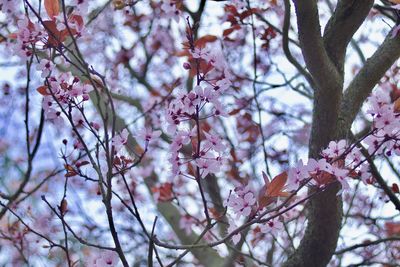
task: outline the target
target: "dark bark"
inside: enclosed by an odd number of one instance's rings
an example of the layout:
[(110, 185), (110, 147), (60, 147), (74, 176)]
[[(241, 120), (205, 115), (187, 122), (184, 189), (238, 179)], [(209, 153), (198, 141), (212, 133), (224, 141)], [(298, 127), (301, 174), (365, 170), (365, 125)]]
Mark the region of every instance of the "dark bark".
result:
[[(348, 130), (343, 131), (339, 126), (339, 116), (341, 108), (344, 74), (344, 60), (347, 47), (352, 37), (367, 15), (372, 5), (373, 0), (347, 0), (339, 1), (336, 9), (325, 30), (324, 38), (322, 38), (319, 20), (318, 9), (316, 0), (301, 1), (297, 0), (295, 4), (300, 41), (303, 54), (306, 65), (315, 82), (313, 118), (309, 149), (309, 158), (319, 158), (320, 151), (328, 145), (329, 141), (343, 138)], [(322, 193), (317, 195), (310, 200), (308, 208), (308, 224), (303, 238), (298, 248), (288, 259), (284, 266), (327, 266), (336, 248), (341, 226), (342, 212), (342, 200), (337, 194), (341, 185), (337, 182)], [(310, 193), (317, 189), (311, 188)]]

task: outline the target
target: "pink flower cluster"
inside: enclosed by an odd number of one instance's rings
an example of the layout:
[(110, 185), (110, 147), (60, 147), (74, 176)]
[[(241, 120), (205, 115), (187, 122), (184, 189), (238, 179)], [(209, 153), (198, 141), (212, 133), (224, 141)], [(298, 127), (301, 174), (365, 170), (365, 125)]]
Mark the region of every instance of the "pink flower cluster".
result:
[[(215, 133), (204, 129), (201, 126), (203, 120), (213, 117), (226, 115), (226, 112), (219, 98), (230, 88), (232, 77), (224, 57), (222, 53), (212, 51), (206, 47), (202, 46), (196, 46), (190, 31), (188, 31), (187, 35), (189, 47), (188, 51), (191, 62), (187, 62), (182, 66), (187, 70), (196, 69), (197, 85), (190, 92), (178, 91), (175, 97), (169, 104), (165, 117), (167, 123), (166, 132), (174, 136), (170, 148), (170, 157), (169, 161), (172, 166), (172, 174), (175, 175), (183, 174), (181, 170), (181, 166), (187, 164), (192, 164), (201, 172), (194, 176), (206, 177), (209, 173), (215, 173), (219, 171), (223, 161), (223, 157), (226, 147), (221, 137)], [(192, 153), (191, 158), (181, 158), (180, 153), (184, 145), (188, 145), (192, 142)], [(209, 66), (206, 68), (201, 66)]]
[(248, 185), (244, 187), (243, 186), (237, 187), (234, 189), (234, 193), (230, 195), (228, 199), (224, 205), (230, 208), (231, 208), (238, 218), (241, 216), (248, 217), (255, 206), (256, 202), (255, 193), (251, 190), (249, 185)]
[[(307, 165), (301, 159), (295, 167), (290, 168), (287, 173), (287, 180), (283, 189), (289, 191), (294, 191), (306, 183), (313, 184), (322, 187), (336, 180), (340, 182), (342, 186), (342, 191), (349, 188), (349, 179), (359, 177), (365, 184), (369, 184), (373, 183), (373, 179), (369, 169), (369, 166), (359, 147), (355, 144), (350, 145), (344, 140), (331, 141), (326, 148), (322, 150), (321, 155), (322, 158), (318, 160), (312, 158), (308, 159)], [(360, 140), (362, 144), (366, 146), (370, 157), (385, 154), (390, 157), (394, 153), (400, 156), (400, 122), (399, 118), (400, 100), (398, 99), (393, 102), (389, 91), (384, 88), (374, 91), (369, 98), (370, 107), (367, 112), (373, 116), (373, 124), (371, 132), (365, 137)], [(235, 193), (230, 195), (225, 204), (228, 207), (238, 216), (249, 216), (254, 209), (255, 211), (257, 205), (255, 195), (248, 186), (235, 188)], [(279, 220), (268, 221), (265, 225), (260, 226), (260, 231), (264, 233), (270, 232), (273, 229), (279, 229), (282, 224)], [(232, 222), (227, 232), (231, 232), (236, 229), (236, 225)], [(240, 240), (240, 234), (235, 234), (232, 238), (235, 243)]]
[[(46, 118), (50, 120), (60, 120), (61, 112), (59, 109), (61, 107), (65, 107), (69, 106), (74, 107), (81, 107), (84, 102), (89, 100), (89, 92), (93, 90), (92, 86), (88, 84), (82, 83), (79, 78), (73, 76), (69, 73), (64, 73), (54, 76), (50, 76), (47, 80), (49, 86), (46, 86), (44, 91), (40, 93), (44, 94), (44, 97), (42, 106), (45, 112)], [(42, 70), (42, 74), (48, 75), (51, 70), (53, 65), (49, 62), (44, 59), (39, 64), (38, 68)]]
[(373, 132), (369, 136), (365, 138), (364, 142), (368, 147), (368, 152), (371, 154), (379, 154), (386, 153), (387, 157), (393, 154), (400, 155), (400, 145), (399, 141), (400, 135), (400, 122), (399, 118), (400, 114), (397, 106), (398, 100), (396, 102), (392, 103), (389, 90), (381, 90), (377, 90), (369, 97), (368, 101), (370, 104), (370, 108), (367, 112), (373, 116)]
[(113, 251), (110, 251), (106, 250), (108, 251), (103, 251), (99, 252), (98, 256), (96, 257), (91, 258), (86, 266), (91, 267), (112, 267), (117, 266), (118, 262), (119, 262), (119, 258), (117, 253)]
[(16, 55), (17, 55), (24, 59), (31, 57), (33, 53), (33, 49), (39, 41), (43, 40), (46, 35), (41, 29), (40, 25), (38, 23), (34, 23), (27, 18), (25, 17), (18, 21), (18, 30), (16, 33), (16, 43), (13, 44), (12, 47)]

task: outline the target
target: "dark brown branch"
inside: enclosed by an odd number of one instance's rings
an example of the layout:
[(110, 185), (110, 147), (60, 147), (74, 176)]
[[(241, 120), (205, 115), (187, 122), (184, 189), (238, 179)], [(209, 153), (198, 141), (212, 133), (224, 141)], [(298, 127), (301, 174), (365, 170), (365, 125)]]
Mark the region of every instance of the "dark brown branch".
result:
[[(343, 76), (336, 67), (337, 64), (331, 60), (326, 51), (322, 37), (321, 38), (317, 1), (315, 0), (304, 1), (298, 0), (294, 1), (296, 10), (299, 38), (305, 62), (316, 85), (314, 96), (313, 121), (309, 149), (309, 156), (312, 158), (318, 158), (321, 150), (332, 140), (337, 139), (338, 135), (337, 121), (338, 121), (342, 92), (343, 82)], [(311, 199), (309, 203), (308, 224), (303, 238), (298, 248), (288, 259), (282, 266), (311, 266), (322, 267), (328, 264), (335, 250), (341, 226), (342, 212), (342, 203), (340, 197), (336, 195), (340, 187), (339, 183), (335, 182), (327, 190)], [(318, 189), (311, 189), (310, 195)]]
[(290, 18), (291, 14), (290, 10), (291, 8), (290, 4), (290, 0), (284, 0), (285, 8), (285, 12), (284, 23), (282, 31), (282, 44), (284, 53), (288, 61), (303, 75), (310, 85), (311, 87), (315, 87), (314, 82), (311, 76), (304, 67), (300, 65), (300, 64), (293, 56), (290, 50), (289, 45), (289, 38)]
[(391, 31), (386, 38), (373, 55), (369, 58), (365, 64), (354, 78), (344, 93), (343, 101), (341, 107), (340, 121), (341, 127), (348, 130), (359, 111), (362, 105), (373, 89), (386, 72), (396, 61), (400, 55), (400, 37), (391, 38)]
[(342, 249), (335, 252), (336, 255), (342, 254), (356, 249), (359, 248), (367, 247), (373, 245), (375, 245), (386, 242), (400, 241), (400, 237), (388, 237), (390, 238), (385, 238), (373, 241), (366, 242), (359, 244), (354, 245), (347, 248)]
[(310, 72), (315, 82), (317, 87), (321, 88), (325, 85), (332, 85), (341, 86), (343, 79), (330, 59), (325, 49), (323, 40), (321, 36), (321, 28), (319, 22), (318, 8), (315, 0), (310, 0), (308, 1), (294, 1), (295, 5), (299, 35), (299, 38), (303, 54), (306, 65)]
[(323, 38), (325, 47), (330, 58), (337, 68), (339, 72), (343, 74), (344, 70), (344, 61), (347, 47), (354, 34), (361, 25), (365, 19), (372, 7), (374, 0), (339, 0), (336, 8), (325, 29)]

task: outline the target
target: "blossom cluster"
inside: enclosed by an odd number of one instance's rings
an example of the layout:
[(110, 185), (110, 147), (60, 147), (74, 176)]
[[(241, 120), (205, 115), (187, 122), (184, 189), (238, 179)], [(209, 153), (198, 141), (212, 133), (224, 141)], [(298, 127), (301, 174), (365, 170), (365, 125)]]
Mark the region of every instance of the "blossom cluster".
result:
[[(218, 172), (222, 164), (224, 154), (226, 147), (222, 139), (217, 133), (205, 130), (201, 126), (201, 122), (211, 117), (222, 116), (227, 114), (219, 98), (231, 87), (231, 75), (223, 56), (219, 53), (215, 53), (204, 47), (193, 47), (189, 52), (189, 57), (192, 63), (185, 63), (184, 68), (190, 70), (193, 68), (197, 70), (197, 85), (190, 92), (178, 91), (175, 97), (169, 104), (165, 116), (166, 124), (166, 132), (173, 136), (170, 148), (170, 156), (169, 161), (172, 167), (172, 175), (178, 175), (183, 174), (181, 170), (181, 165), (193, 163), (196, 168), (199, 168), (201, 177), (204, 178), (209, 174)], [(182, 147), (192, 143), (192, 152), (190, 160), (180, 154)], [(207, 65), (209, 68), (202, 68), (201, 65)]]
[[(301, 160), (293, 167), (287, 171), (287, 178), (282, 189), (293, 193), (304, 185), (309, 184), (320, 187), (324, 187), (335, 181), (340, 182), (342, 189), (339, 193), (349, 188), (349, 180), (358, 178), (366, 184), (372, 184), (374, 180), (366, 157), (370, 157), (382, 155), (391, 156), (393, 153), (400, 156), (400, 146), (399, 142), (400, 128), (400, 120), (398, 119), (400, 115), (400, 99), (394, 99), (386, 88), (381, 88), (372, 93), (368, 100), (370, 107), (366, 112), (372, 116), (372, 127), (371, 131), (357, 142), (350, 144), (345, 140), (331, 141), (326, 148), (322, 150), (320, 154), (321, 158), (317, 159), (309, 158), (306, 164)], [(256, 214), (263, 207), (257, 199), (261, 200), (262, 195), (258, 195), (250, 189), (249, 185), (245, 186), (242, 185), (235, 188), (234, 193), (229, 196), (225, 204), (238, 217), (242, 216), (247, 217), (252, 213)], [(269, 232), (268, 228), (282, 223), (276, 219), (260, 226), (261, 232)], [(240, 238), (240, 233), (232, 236), (233, 242), (238, 242)], [(228, 232), (231, 232), (237, 228), (231, 222)], [(364, 153), (360, 144), (366, 147)], [(276, 202), (272, 200), (269, 204)], [(265, 193), (263, 190), (259, 193)]]
[[(50, 76), (47, 80), (47, 85), (39, 88), (38, 91), (45, 96), (44, 97), (42, 107), (45, 112), (46, 118), (55, 122), (59, 123), (61, 119), (61, 113), (60, 108), (66, 108), (67, 106), (74, 107), (82, 107), (83, 103), (89, 100), (89, 94), (94, 88), (88, 83), (81, 82), (79, 78), (73, 76), (69, 73), (62, 73), (58, 75)], [(53, 67), (52, 63), (46, 59), (42, 59), (38, 67), (42, 72), (42, 76), (49, 75)], [(79, 114), (76, 120), (74, 120), (77, 125), (82, 125), (83, 120)]]
[[(49, 48), (53, 47), (61, 49), (63, 41), (65, 41), (67, 36), (71, 35), (75, 38), (81, 37), (84, 31), (85, 31), (83, 18), (80, 14), (84, 14), (87, 9), (88, 1), (77, 1), (74, 11), (66, 17), (67, 21), (66, 21), (63, 13), (58, 10), (58, 14), (48, 14), (51, 19), (36, 21), (32, 21), (26, 17), (21, 18), (18, 22), (18, 31), (10, 35), (11, 44), (10, 45), (14, 53), (24, 59), (26, 59), (32, 56), (34, 51), (43, 51)], [(3, 5), (3, 11), (8, 11), (13, 8), (9, 4)]]

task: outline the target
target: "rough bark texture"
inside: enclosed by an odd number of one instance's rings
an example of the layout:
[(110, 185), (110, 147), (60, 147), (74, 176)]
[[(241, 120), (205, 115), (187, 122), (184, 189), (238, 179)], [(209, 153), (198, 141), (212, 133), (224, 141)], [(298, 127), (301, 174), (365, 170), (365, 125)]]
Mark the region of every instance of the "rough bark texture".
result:
[(349, 130), (351, 125), (359, 111), (363, 103), (374, 88), (390, 67), (396, 62), (400, 55), (400, 37), (398, 36), (393, 39), (390, 32), (385, 40), (371, 57), (367, 60), (365, 64), (354, 78), (344, 93), (344, 99), (341, 107), (340, 124), (340, 128)]
[[(339, 120), (341, 109), (344, 74), (344, 60), (347, 47), (353, 35), (361, 25), (371, 8), (373, 0), (345, 0), (339, 1), (335, 11), (328, 23), (323, 38), (321, 34), (317, 4), (317, 0), (296, 0), (295, 4), (300, 43), (306, 65), (315, 82), (313, 120), (309, 148), (309, 157), (318, 158), (321, 150), (328, 145), (329, 141), (343, 138), (347, 130), (340, 129), (342, 125)], [(310, 200), (308, 210), (308, 224), (303, 238), (299, 246), (283, 266), (313, 266), (311, 267), (326, 266), (329, 262), (335, 250), (341, 227), (342, 211), (342, 199), (336, 195), (341, 186), (337, 183)], [(346, 126), (351, 127), (351, 123)], [(310, 189), (311, 192), (316, 189)]]
[(323, 39), (328, 55), (339, 71), (341, 73), (343, 73), (346, 50), (354, 34), (365, 19), (373, 5), (374, 0), (343, 0), (338, 2), (337, 6), (324, 31)]

